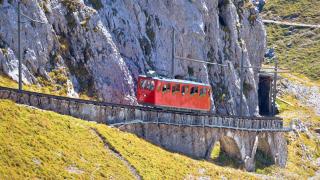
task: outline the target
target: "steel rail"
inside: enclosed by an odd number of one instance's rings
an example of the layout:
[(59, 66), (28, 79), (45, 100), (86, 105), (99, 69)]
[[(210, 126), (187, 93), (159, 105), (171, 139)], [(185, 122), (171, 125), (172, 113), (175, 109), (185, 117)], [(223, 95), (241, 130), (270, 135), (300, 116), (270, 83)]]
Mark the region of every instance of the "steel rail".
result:
[(188, 112), (188, 111), (179, 110), (165, 109), (157, 107), (149, 107), (138, 105), (130, 105), (114, 103), (105, 102), (99, 101), (87, 100), (75, 98), (54, 95), (35, 92), (27, 91), (24, 90), (20, 91), (16, 89), (5, 87), (0, 86), (0, 91), (5, 90), (21, 94), (26, 94), (41, 97), (53, 98), (53, 99), (69, 101), (86, 104), (90, 104), (100, 106), (118, 107), (121, 108), (135, 109), (154, 112), (170, 113), (182, 115), (190, 115), (202, 117), (207, 116), (211, 117), (228, 118), (234, 118), (252, 120), (278, 120), (282, 121), (282, 118), (276, 117), (265, 117), (247, 116), (225, 115), (218, 115), (211, 112), (196, 112), (192, 111)]

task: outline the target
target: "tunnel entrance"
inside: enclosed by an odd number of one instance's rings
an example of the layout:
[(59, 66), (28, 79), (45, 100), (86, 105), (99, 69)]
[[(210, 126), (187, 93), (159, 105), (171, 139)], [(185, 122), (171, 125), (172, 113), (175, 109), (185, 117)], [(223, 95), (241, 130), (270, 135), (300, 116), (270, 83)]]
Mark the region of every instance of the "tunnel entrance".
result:
[(268, 74), (264, 73), (266, 74), (260, 74), (259, 77), (258, 96), (259, 107), (259, 111), (260, 115), (264, 116), (268, 116), (272, 115), (272, 105), (271, 101), (272, 95), (272, 85), (273, 79), (272, 75)]

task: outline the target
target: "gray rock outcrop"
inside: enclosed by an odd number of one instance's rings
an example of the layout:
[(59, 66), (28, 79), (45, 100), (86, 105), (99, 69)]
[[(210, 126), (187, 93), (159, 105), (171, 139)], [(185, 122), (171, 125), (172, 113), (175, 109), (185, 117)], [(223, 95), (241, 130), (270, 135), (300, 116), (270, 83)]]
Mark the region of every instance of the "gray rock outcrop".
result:
[[(195, 77), (199, 81), (209, 83), (213, 86), (213, 111), (222, 114), (239, 114), (240, 92), (240, 83), (239, 72), (240, 60), (244, 59), (244, 66), (260, 66), (264, 56), (266, 35), (262, 22), (250, 2), (239, 0), (201, 0), (197, 1), (189, 0), (157, 1), (135, 0), (116, 1), (112, 0), (61, 0), (41, 1), (31, 0), (22, 2), (22, 12), (26, 15), (43, 23), (32, 22), (24, 17), (22, 27), (22, 52), (25, 83), (38, 83), (35, 77), (39, 76), (49, 78), (47, 74), (55, 69), (64, 68), (70, 80), (78, 92), (87, 92), (109, 102), (114, 102), (132, 104), (136, 104), (135, 92), (137, 76), (152, 70), (163, 76), (171, 76), (171, 37), (173, 27), (176, 32), (176, 55), (184, 57), (195, 58), (227, 65), (228, 67), (213, 66), (176, 60), (175, 67), (175, 76), (185, 78)], [(17, 64), (17, 1), (1, 0), (0, 5), (0, 70), (16, 80)], [(258, 115), (257, 74), (255, 69), (245, 69), (243, 112), (247, 115)], [(14, 52), (9, 55), (3, 52)]]

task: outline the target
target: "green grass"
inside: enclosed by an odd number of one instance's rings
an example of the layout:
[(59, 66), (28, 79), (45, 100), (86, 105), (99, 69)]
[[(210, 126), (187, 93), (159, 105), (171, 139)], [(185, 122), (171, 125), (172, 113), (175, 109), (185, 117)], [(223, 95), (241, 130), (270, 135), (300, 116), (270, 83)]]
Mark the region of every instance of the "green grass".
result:
[(289, 35), (286, 34), (290, 31), (288, 27), (276, 25), (267, 25), (268, 39), (268, 47), (275, 47), (276, 52), (279, 60), (280, 67), (284, 67), (290, 69), (292, 72), (301, 73), (314, 80), (319, 80), (320, 78), (320, 29), (295, 29), (293, 34)]
[[(320, 33), (320, 29), (305, 28), (301, 28), (277, 25), (267, 25), (268, 47), (275, 47), (276, 51), (281, 67), (289, 68), (293, 72), (301, 73), (314, 80), (320, 80)], [(320, 1), (316, 0), (269, 0), (266, 5), (262, 15), (264, 19), (277, 19), (275, 20), (315, 24), (320, 24)], [(298, 16), (295, 18), (288, 18), (294, 15)]]
[[(88, 179), (91, 177), (100, 179), (105, 178), (110, 179), (114, 178), (119, 179), (132, 179), (133, 177), (124, 164), (105, 149), (104, 145), (90, 129), (91, 124), (80, 120), (50, 112), (38, 110), (16, 105), (12, 102), (8, 101), (0, 100), (0, 179), (61, 179), (65, 178)], [(67, 169), (73, 167), (77, 169), (82, 173), (70, 173)]]

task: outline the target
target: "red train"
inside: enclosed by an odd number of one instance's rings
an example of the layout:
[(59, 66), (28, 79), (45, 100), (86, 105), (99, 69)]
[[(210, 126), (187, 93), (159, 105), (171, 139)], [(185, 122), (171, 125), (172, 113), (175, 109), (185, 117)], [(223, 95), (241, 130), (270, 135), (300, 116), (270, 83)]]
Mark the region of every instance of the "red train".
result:
[(209, 111), (211, 107), (210, 94), (211, 90), (211, 86), (207, 84), (194, 82), (190, 81), (173, 79), (168, 79), (156, 77), (139, 76), (138, 80), (137, 99), (140, 104), (155, 106), (175, 108), (192, 110)]

